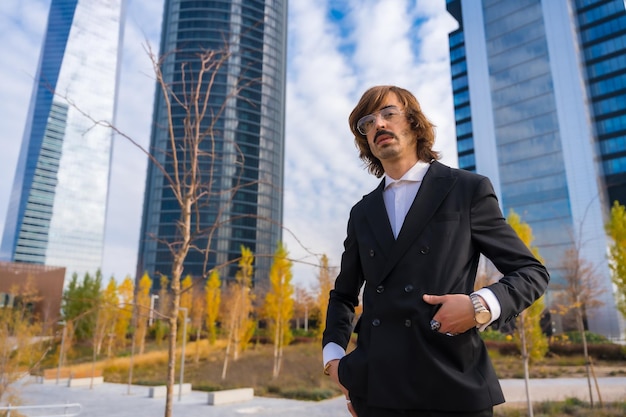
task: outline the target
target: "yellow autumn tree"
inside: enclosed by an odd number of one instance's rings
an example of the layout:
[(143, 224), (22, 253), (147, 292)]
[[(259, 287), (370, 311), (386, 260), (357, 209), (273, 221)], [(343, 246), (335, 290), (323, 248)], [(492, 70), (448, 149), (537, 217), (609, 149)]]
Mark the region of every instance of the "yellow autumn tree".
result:
[(253, 335), (255, 327), (255, 322), (252, 316), (253, 312), (253, 302), (254, 296), (251, 289), (254, 257), (250, 249), (243, 246), (241, 248), (242, 254), (238, 264), (239, 268), (235, 277), (235, 282), (228, 286), (228, 302), (226, 303), (227, 331), (227, 345), (222, 374), (222, 379), (225, 379), (226, 375), (229, 357), (231, 353), (234, 361), (237, 361), (240, 353), (245, 349)]
[[(160, 284), (158, 294), (158, 304), (156, 317), (162, 318), (169, 317), (171, 309), (172, 296), (169, 290), (169, 278), (165, 275), (160, 275)], [(163, 320), (156, 320), (153, 325), (155, 330), (155, 338), (157, 346), (161, 346), (169, 329), (168, 326), (167, 321)]]
[(139, 355), (143, 354), (145, 349), (145, 341), (150, 310), (150, 292), (152, 285), (152, 281), (148, 274), (144, 273), (138, 284), (135, 303), (136, 325), (134, 336), (136, 337), (136, 341), (139, 347)]
[(118, 318), (120, 312), (119, 307), (118, 285), (115, 279), (111, 277), (108, 284), (105, 288), (102, 294), (95, 335), (96, 347), (96, 354), (100, 355), (103, 344), (106, 343), (107, 349), (107, 357), (111, 357), (113, 351), (115, 332), (115, 324)]
[(626, 318), (626, 207), (615, 201), (612, 207), (609, 220), (605, 227), (606, 231), (612, 242), (609, 255), (610, 263), (609, 263), (612, 276), (612, 281), (617, 291), (615, 291), (618, 311)]
[(329, 265), (328, 257), (324, 253), (321, 258), (318, 279), (319, 292), (317, 296), (318, 320), (318, 325), (317, 338), (321, 340), (326, 324), (326, 315), (329, 299), (329, 295), (333, 285), (333, 281), (331, 277), (331, 269)]
[(127, 340), (126, 338), (129, 330), (133, 312), (134, 286), (134, 280), (129, 276), (127, 276), (118, 287), (119, 311), (117, 319), (115, 323), (114, 331), (115, 337), (115, 347), (118, 349), (127, 347)]
[[(547, 337), (542, 331), (540, 321), (542, 315), (545, 309), (544, 297), (541, 297), (519, 315), (517, 326), (518, 336), (515, 340), (522, 351), (527, 350), (527, 360), (538, 360), (544, 357), (548, 350), (549, 346)], [(541, 260), (537, 248), (531, 245), (534, 239), (531, 227), (526, 223), (522, 221), (520, 216), (514, 211), (510, 210), (507, 221), (520, 238), (537, 258)], [(525, 347), (521, 346), (525, 343)]]
[(292, 263), (288, 258), (288, 252), (282, 243), (279, 243), (276, 253), (275, 253), (269, 276), (270, 284), (269, 290), (266, 294), (264, 308), (264, 314), (268, 324), (268, 329), (273, 341), (274, 350), (273, 355), (274, 361), (272, 374), (273, 378), (277, 378), (280, 372), (282, 362), (284, 346), (288, 345), (293, 338), (290, 323), (294, 313), (294, 288), (292, 284)]
[(29, 307), (41, 299), (36, 290), (30, 277), (23, 286), (14, 286), (10, 291), (14, 301), (10, 304), (0, 308), (0, 403), (11, 403), (15, 404), (20, 402), (20, 388), (24, 377), (37, 368), (47, 351), (42, 333), (42, 323), (32, 313)]
[(220, 310), (221, 296), (221, 282), (219, 272), (215, 269), (211, 271), (211, 272), (205, 286), (205, 303), (206, 307), (205, 322), (208, 334), (208, 340), (211, 345), (215, 343), (217, 336), (217, 322)]
[(194, 359), (195, 363), (199, 363), (200, 355), (200, 343), (206, 308), (206, 300), (202, 288), (195, 284), (192, 289), (192, 304), (190, 316), (191, 326), (192, 329), (195, 333), (196, 346)]
[[(188, 337), (188, 334), (184, 335), (182, 334), (184, 326), (189, 330), (189, 326), (185, 326), (183, 324), (184, 317), (189, 318), (191, 314), (192, 302), (192, 292), (193, 280), (190, 275), (186, 275), (181, 284), (180, 305), (179, 310), (181, 310), (179, 313), (180, 326), (179, 341), (181, 341), (183, 336), (187, 341)], [(186, 309), (186, 314), (184, 313), (184, 309)]]
[[(517, 322), (517, 332), (515, 340), (522, 353), (527, 402), (527, 409), (532, 417), (532, 401), (529, 388), (530, 384), (529, 363), (531, 359), (536, 360), (544, 357), (548, 350), (549, 346), (547, 337), (543, 333), (541, 328), (540, 319), (545, 307), (543, 295), (526, 309), (519, 314)], [(521, 217), (511, 209), (507, 221), (520, 238), (535, 256), (537, 259), (541, 260), (536, 247), (532, 247), (531, 244), (534, 239), (531, 227), (526, 223), (521, 221)]]

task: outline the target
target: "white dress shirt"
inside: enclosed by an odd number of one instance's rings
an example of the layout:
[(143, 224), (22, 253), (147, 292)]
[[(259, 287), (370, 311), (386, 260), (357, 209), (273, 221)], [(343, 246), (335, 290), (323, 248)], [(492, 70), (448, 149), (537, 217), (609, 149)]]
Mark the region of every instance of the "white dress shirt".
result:
[(385, 187), (383, 193), (383, 197), (391, 227), (395, 238), (397, 238), (409, 210), (419, 190), (422, 181), (431, 164), (419, 161), (415, 165), (406, 172), (400, 179), (396, 180), (385, 174), (384, 178), (385, 182)]

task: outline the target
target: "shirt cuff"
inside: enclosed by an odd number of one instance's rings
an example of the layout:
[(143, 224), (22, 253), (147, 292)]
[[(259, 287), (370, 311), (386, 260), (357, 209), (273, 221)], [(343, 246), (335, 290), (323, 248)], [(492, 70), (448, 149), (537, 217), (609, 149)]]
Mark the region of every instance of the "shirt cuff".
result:
[(323, 348), (322, 355), (323, 353), (323, 365), (325, 366), (329, 361), (343, 358), (346, 354), (343, 348), (337, 344), (333, 342), (328, 342)]
[(478, 295), (482, 297), (491, 313), (491, 320), (487, 323), (478, 327), (480, 331), (484, 331), (488, 326), (499, 318), (501, 314), (501, 306), (496, 296), (490, 289), (486, 288), (482, 288), (472, 293)]

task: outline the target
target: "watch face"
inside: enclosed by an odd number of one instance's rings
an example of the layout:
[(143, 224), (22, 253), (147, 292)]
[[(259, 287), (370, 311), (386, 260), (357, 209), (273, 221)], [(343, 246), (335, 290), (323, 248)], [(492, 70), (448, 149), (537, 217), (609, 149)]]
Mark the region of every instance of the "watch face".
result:
[(485, 310), (483, 311), (476, 312), (475, 318), (477, 323), (482, 324), (488, 323), (491, 318), (491, 313), (487, 310)]

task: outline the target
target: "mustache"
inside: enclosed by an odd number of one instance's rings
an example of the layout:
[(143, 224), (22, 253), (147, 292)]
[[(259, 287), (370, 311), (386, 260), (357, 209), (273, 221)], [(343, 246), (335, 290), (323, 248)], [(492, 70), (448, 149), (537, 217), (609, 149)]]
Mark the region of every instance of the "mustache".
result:
[(374, 143), (376, 143), (378, 138), (382, 135), (386, 135), (396, 138), (395, 134), (393, 132), (385, 130), (381, 130), (376, 132), (374, 139)]

